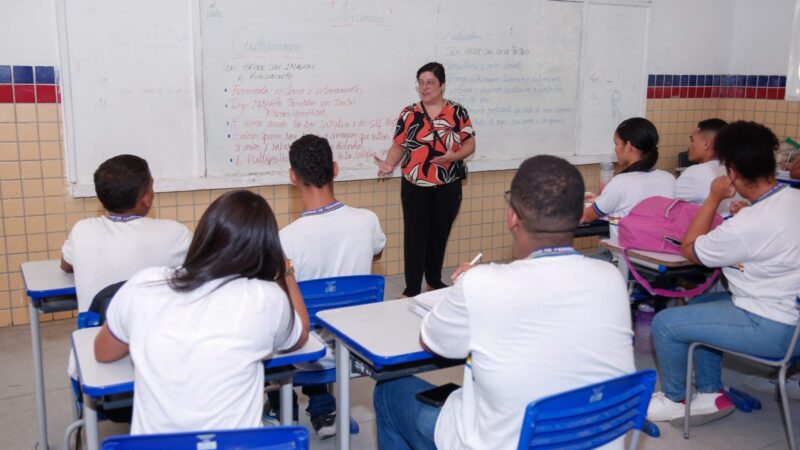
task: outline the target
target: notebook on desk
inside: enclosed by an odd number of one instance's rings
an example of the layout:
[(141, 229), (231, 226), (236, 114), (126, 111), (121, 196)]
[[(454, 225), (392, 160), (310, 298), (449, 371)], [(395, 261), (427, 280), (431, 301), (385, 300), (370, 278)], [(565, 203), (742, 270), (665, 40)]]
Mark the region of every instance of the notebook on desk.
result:
[(408, 300), (408, 306), (409, 310), (418, 316), (423, 317), (448, 295), (452, 287), (445, 288), (427, 292), (420, 294)]

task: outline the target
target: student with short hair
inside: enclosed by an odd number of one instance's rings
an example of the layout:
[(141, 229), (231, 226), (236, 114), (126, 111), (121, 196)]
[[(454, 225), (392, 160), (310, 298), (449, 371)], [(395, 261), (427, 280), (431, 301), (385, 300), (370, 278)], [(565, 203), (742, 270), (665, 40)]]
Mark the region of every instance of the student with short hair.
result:
[[(702, 204), (708, 195), (711, 183), (715, 178), (725, 175), (726, 170), (717, 157), (714, 148), (714, 139), (718, 131), (728, 124), (723, 119), (713, 118), (700, 121), (695, 129), (689, 137), (689, 142), (687, 147), (689, 160), (696, 163), (686, 168), (676, 181), (675, 188), (675, 198), (681, 199), (691, 203)], [(719, 213), (725, 215), (730, 215), (730, 200), (721, 202)]]
[[(452, 393), (441, 408), (417, 401), (415, 394), (431, 388), (431, 384), (415, 376), (377, 383), (374, 394), (379, 449), (384, 450), (409, 449), (516, 449), (525, 409), (530, 402), (546, 396), (617, 377), (634, 371), (630, 310), (626, 287), (615, 267), (609, 263), (585, 257), (572, 248), (573, 233), (582, 215), (584, 184), (579, 171), (566, 160), (542, 154), (524, 161), (514, 177), (507, 195), (507, 228), (514, 238), (516, 261), (509, 264), (462, 265), (455, 274), (457, 278), (448, 295), (423, 318), (419, 340), (424, 349), (447, 358), (467, 358), (462, 388)], [(621, 447), (622, 439), (613, 444)]]
[[(61, 268), (67, 272), (74, 272), (79, 312), (87, 311), (97, 293), (108, 285), (127, 280), (138, 271), (151, 266), (177, 266), (183, 261), (193, 234), (185, 226), (175, 221), (147, 217), (154, 200), (153, 181), (147, 162), (138, 156), (124, 154), (113, 157), (102, 163), (94, 173), (95, 191), (106, 212), (102, 216), (80, 220), (73, 227), (62, 248)], [(73, 378), (78, 378), (73, 358), (71, 355), (68, 371)]]
[[(779, 142), (771, 130), (757, 123), (739, 121), (726, 126), (717, 133), (715, 144), (718, 157), (727, 170), (727, 175), (713, 180), (709, 194), (682, 240), (682, 254), (693, 263), (722, 268), (731, 291), (702, 295), (685, 307), (666, 309), (657, 314), (653, 322), (653, 338), (660, 371), (661, 392), (654, 393), (648, 411), (648, 420), (683, 422), (688, 346), (696, 340), (735, 351), (767, 357), (783, 357), (798, 319), (795, 298), (800, 292), (800, 192), (776, 182), (774, 151)], [(721, 379), (721, 353), (701, 347), (695, 353), (697, 396), (691, 400), (690, 411), (692, 423), (701, 424), (732, 414), (734, 407), (723, 391)], [(738, 193), (753, 204), (710, 231), (713, 216), (722, 201)]]
[[(294, 262), (297, 280), (301, 281), (338, 276), (371, 274), (373, 261), (381, 257), (386, 240), (377, 216), (372, 211), (348, 206), (337, 200), (334, 194), (333, 181), (338, 174), (338, 167), (327, 139), (313, 135), (304, 135), (291, 144), (289, 153), (290, 167), (289, 175), (291, 183), (300, 191), (304, 209), (299, 218), (280, 230), (281, 241), (285, 254)], [(324, 439), (334, 435), (336, 403), (325, 384), (304, 386), (302, 392), (310, 397), (307, 409), (312, 426), (319, 437)], [(333, 337), (328, 333), (320, 330), (312, 332), (328, 344), (328, 351), (323, 359), (313, 363), (299, 364), (298, 369), (314, 371), (335, 367)], [(267, 416), (278, 417), (278, 396), (270, 391), (269, 395), (272, 412)]]
[(95, 356), (99, 362), (115, 361), (130, 353), (135, 372), (134, 406), (131, 434), (145, 434), (257, 427), (261, 425), (264, 379), (262, 360), (278, 351), (290, 351), (302, 347), (307, 340), (309, 323), (302, 297), (281, 248), (274, 214), (263, 197), (248, 191), (239, 190), (226, 193), (211, 203), (200, 220), (183, 265), (179, 267), (152, 267), (138, 272), (116, 294), (107, 311), (107, 319), (95, 341)]
[(625, 217), (633, 207), (646, 198), (654, 196), (674, 197), (675, 187), (675, 179), (670, 173), (654, 168), (658, 158), (658, 148), (659, 136), (656, 128), (649, 120), (637, 117), (625, 120), (618, 126), (614, 134), (615, 153), (618, 163), (622, 170), (618, 175), (614, 176), (595, 200), (593, 204), (585, 209), (582, 222), (590, 222), (602, 217), (617, 218)]

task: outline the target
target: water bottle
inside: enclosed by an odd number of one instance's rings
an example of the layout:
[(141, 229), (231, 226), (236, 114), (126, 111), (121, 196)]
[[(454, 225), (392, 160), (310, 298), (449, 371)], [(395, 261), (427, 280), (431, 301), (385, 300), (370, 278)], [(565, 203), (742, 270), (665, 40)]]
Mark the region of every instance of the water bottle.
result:
[(642, 302), (637, 308), (635, 324), (634, 347), (635, 351), (641, 353), (651, 353), (653, 349), (652, 338), (652, 322), (655, 312), (653, 306)]
[(599, 189), (598, 196), (604, 190), (605, 186), (609, 183), (612, 178), (614, 174), (613, 167), (613, 162), (609, 161), (603, 161), (600, 165), (600, 170)]

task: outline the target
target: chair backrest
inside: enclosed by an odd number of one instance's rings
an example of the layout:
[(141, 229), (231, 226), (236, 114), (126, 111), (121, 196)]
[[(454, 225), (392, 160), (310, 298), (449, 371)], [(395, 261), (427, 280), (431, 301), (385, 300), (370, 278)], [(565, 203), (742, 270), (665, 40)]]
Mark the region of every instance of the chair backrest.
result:
[(641, 430), (645, 420), (647, 409), (656, 379), (655, 370), (644, 370), (603, 382), (546, 397), (530, 403), (526, 409), (518, 449), (571, 449), (596, 448), (617, 438), (632, 429)]
[(309, 441), (308, 432), (306, 428), (298, 426), (282, 426), (251, 429), (216, 431), (190, 432), (182, 433), (128, 436), (112, 436), (105, 439), (102, 444), (102, 450), (152, 449), (189, 450), (224, 450), (228, 449), (245, 450), (291, 450), (308, 449)]
[(297, 284), (303, 296), (312, 328), (318, 327), (317, 313), (324, 310), (358, 305), (383, 301), (385, 281), (384, 277), (379, 275), (355, 275), (302, 281)]
[(102, 326), (105, 322), (105, 317), (108, 306), (116, 293), (126, 281), (122, 281), (110, 285), (99, 291), (94, 297), (88, 311), (79, 313), (77, 323), (78, 329), (90, 327)]

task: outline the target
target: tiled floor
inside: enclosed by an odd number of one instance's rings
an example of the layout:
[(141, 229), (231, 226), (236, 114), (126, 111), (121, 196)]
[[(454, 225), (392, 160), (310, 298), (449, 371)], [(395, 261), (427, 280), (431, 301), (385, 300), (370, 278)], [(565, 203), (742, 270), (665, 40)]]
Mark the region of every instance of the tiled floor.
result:
[[(31, 449), (36, 441), (37, 429), (29, 327), (0, 328), (0, 430), (4, 430), (0, 449)], [(643, 436), (638, 449), (654, 450), (669, 449), (727, 450), (744, 449), (787, 449), (777, 404), (767, 395), (758, 395), (764, 405), (763, 410), (747, 414), (736, 412), (731, 417), (694, 429), (690, 440), (683, 440), (682, 431), (667, 424), (660, 424), (661, 438), (655, 439)], [(66, 371), (70, 332), (75, 328), (72, 320), (42, 324), (42, 334), (50, 448), (60, 448), (63, 443), (63, 434), (71, 420), (70, 393)], [(370, 378), (353, 379), (351, 392), (353, 416), (360, 424), (361, 432), (352, 439), (354, 450), (376, 449), (374, 414), (371, 401), (374, 383)], [(755, 373), (759, 370), (734, 361), (728, 361), (723, 377), (729, 385), (743, 387), (743, 373)], [(425, 374), (424, 378), (439, 384), (451, 381), (461, 384), (462, 369), (458, 367)], [(386, 299), (397, 298), (402, 290), (402, 277), (392, 277), (387, 280)], [(126, 433), (127, 426), (102, 422), (100, 435)], [(637, 368), (653, 368), (653, 358), (649, 355), (637, 355)], [(334, 440), (319, 441), (312, 437), (312, 449), (334, 449)], [(792, 412), (796, 424), (800, 419), (800, 402), (792, 401)], [(301, 424), (310, 428), (307, 418), (301, 416)]]

